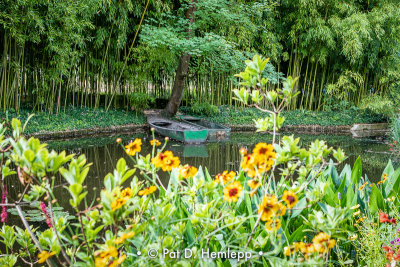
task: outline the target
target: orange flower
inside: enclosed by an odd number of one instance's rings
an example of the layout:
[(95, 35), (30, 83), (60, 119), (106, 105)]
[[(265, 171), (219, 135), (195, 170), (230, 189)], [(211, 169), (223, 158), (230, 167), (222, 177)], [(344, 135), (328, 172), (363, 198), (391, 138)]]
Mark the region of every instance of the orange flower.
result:
[(262, 213), (261, 218), (262, 221), (266, 221), (268, 220), (276, 214), (280, 209), (281, 208), (275, 195), (270, 195), (272, 196), (265, 196), (262, 201), (262, 202), (259, 206), (258, 213)]
[(315, 251), (319, 252), (320, 253), (326, 253), (335, 246), (336, 242), (335, 240), (330, 238), (330, 237), (331, 236), (326, 233), (321, 232), (316, 236), (312, 239)]
[(314, 248), (314, 244), (312, 243), (308, 244), (303, 242), (297, 242), (299, 243), (295, 243), (296, 251), (300, 250), (301, 253), (305, 254), (309, 254), (313, 253), (315, 249)]
[(111, 208), (113, 212), (114, 211), (121, 208), (127, 201), (129, 199), (125, 198), (118, 198), (111, 204)]
[(166, 151), (162, 153), (159, 153), (156, 157), (151, 160), (152, 164), (153, 164), (158, 168), (162, 168), (163, 171), (172, 171), (172, 169), (178, 167), (180, 163), (180, 161), (178, 157), (174, 157), (172, 152), (170, 151)]
[(255, 179), (247, 181), (247, 185), (253, 190), (250, 193), (250, 197), (251, 197), (256, 193), (258, 188), (262, 185), (261, 184), (258, 180)]
[(102, 267), (106, 266), (108, 261), (110, 257), (116, 257), (118, 256), (118, 252), (116, 248), (113, 246), (108, 246), (107, 249), (96, 253), (95, 266), (96, 267)]
[(284, 247), (284, 254), (285, 256), (289, 256), (295, 252), (295, 246), (293, 245), (289, 245), (291, 246)]
[(158, 146), (162, 145), (161, 144), (161, 142), (159, 140), (155, 139), (154, 139), (150, 141), (150, 143), (153, 147), (153, 145)]
[(157, 190), (157, 187), (153, 185), (154, 186), (151, 186), (139, 191), (138, 194), (140, 196), (145, 196), (151, 194)]
[(38, 263), (43, 263), (49, 258), (56, 254), (56, 252), (55, 251), (49, 252), (45, 251), (41, 251), (38, 255)]
[(224, 199), (229, 202), (237, 202), (237, 201), (240, 196), (243, 189), (242, 184), (241, 186), (240, 182), (236, 181), (226, 186), (223, 191), (224, 195)]
[(229, 181), (230, 181), (235, 177), (236, 173), (232, 171), (231, 170), (228, 174), (228, 171), (224, 171), (223, 173), (220, 173), (215, 176), (215, 182), (218, 183), (222, 183), (220, 184), (224, 185)]
[(257, 162), (262, 162), (267, 161), (272, 158), (275, 158), (277, 153), (273, 152), (274, 149), (272, 144), (260, 143), (258, 143), (253, 150), (253, 154), (256, 159)]
[(125, 146), (125, 150), (128, 155), (133, 156), (141, 151), (141, 147), (142, 143), (141, 139), (137, 138), (134, 141)]
[(287, 205), (289, 209), (293, 208), (298, 202), (298, 198), (294, 192), (285, 190), (283, 194), (282, 199)]
[(122, 255), (118, 258), (119, 259), (113, 261), (109, 266), (110, 267), (115, 267), (121, 264), (125, 261), (126, 257), (126, 255), (124, 254)]
[(189, 178), (194, 177), (197, 173), (198, 172), (197, 168), (194, 167), (189, 165), (184, 165), (186, 166), (180, 167), (179, 172), (179, 173), (182, 177), (186, 179)]
[(364, 188), (369, 182), (368, 181), (366, 182), (362, 185), (360, 186), (359, 191), (362, 191)]
[(132, 194), (131, 188), (128, 187), (126, 188), (125, 189), (121, 191), (120, 197), (123, 198), (128, 198), (128, 199), (132, 197), (133, 193)]
[[(256, 177), (261, 177), (262, 174), (270, 170), (274, 163), (273, 158), (275, 158), (275, 154), (273, 151), (273, 154), (268, 154), (267, 149), (270, 149), (260, 146), (256, 147), (254, 151), (258, 154), (248, 154), (243, 157), (241, 164), (242, 169), (246, 172), (248, 176), (253, 178)], [(262, 153), (267, 153), (268, 157), (264, 154)]]
[(267, 230), (270, 231), (275, 231), (280, 229), (281, 227), (281, 223), (280, 219), (276, 219), (278, 218), (274, 219), (271, 219), (267, 220), (265, 225)]
[(134, 232), (128, 232), (130, 233), (126, 233), (121, 236), (114, 241), (115, 244), (120, 244), (124, 243), (124, 241), (133, 237), (134, 236)]

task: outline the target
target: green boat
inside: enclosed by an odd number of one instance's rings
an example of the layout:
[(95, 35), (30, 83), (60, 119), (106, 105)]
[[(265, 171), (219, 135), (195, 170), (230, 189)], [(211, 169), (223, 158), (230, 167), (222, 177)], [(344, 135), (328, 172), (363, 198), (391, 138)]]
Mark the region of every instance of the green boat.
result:
[(203, 127), (196, 126), (188, 123), (175, 121), (158, 116), (148, 117), (148, 122), (150, 126), (155, 129), (155, 132), (159, 134), (181, 142), (188, 143), (202, 143), (206, 141), (208, 134), (208, 130)]
[(231, 130), (230, 128), (220, 124), (212, 122), (199, 118), (191, 116), (184, 115), (180, 115), (179, 117), (182, 121), (190, 124), (194, 126), (203, 127), (203, 128), (208, 130), (208, 140), (220, 140), (229, 139)]

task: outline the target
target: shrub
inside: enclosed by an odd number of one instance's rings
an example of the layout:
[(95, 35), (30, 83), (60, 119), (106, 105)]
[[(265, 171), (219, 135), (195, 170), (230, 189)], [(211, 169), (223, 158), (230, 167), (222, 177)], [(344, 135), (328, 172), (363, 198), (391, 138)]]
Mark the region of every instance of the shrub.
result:
[(394, 104), (392, 100), (385, 96), (381, 96), (377, 94), (373, 94), (363, 98), (360, 104), (360, 108), (369, 110), (377, 114), (382, 115), (388, 118), (393, 114)]
[(155, 103), (156, 99), (151, 95), (150, 94), (137, 92), (133, 92), (130, 96), (129, 94), (129, 101), (132, 109), (136, 111), (137, 112), (141, 112), (145, 110), (150, 108), (150, 105)]
[(191, 105), (190, 110), (191, 112), (195, 114), (199, 114), (209, 116), (213, 116), (219, 113), (219, 110), (217, 106), (210, 104), (207, 102), (202, 102), (196, 101)]

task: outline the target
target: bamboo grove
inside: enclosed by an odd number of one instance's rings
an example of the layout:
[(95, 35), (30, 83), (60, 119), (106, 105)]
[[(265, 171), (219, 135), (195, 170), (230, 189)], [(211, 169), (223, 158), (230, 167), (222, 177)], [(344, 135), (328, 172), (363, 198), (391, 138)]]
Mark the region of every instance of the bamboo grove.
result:
[[(65, 0), (0, 0), (0, 108), (19, 110), (21, 106), (52, 112), (61, 112), (65, 106), (114, 108), (120, 106), (128, 107), (130, 97), (137, 93), (144, 93), (159, 98), (168, 98), (173, 83), (179, 55), (188, 52), (191, 56), (184, 98), (186, 105), (196, 101), (206, 101), (215, 105), (233, 105), (231, 91), (237, 82), (231, 77), (244, 67), (244, 60), (256, 53), (272, 58), (265, 74), (272, 87), (278, 86), (287, 75), (298, 77), (297, 89), (301, 92), (289, 107), (318, 110), (333, 102), (344, 101), (357, 105), (376, 98), (398, 101), (400, 82), (400, 11), (397, 0), (352, 0), (348, 1), (332, 0), (283, 0), (279, 1), (209, 0), (188, 1), (180, 0), (169, 1), (153, 0), (87, 0), (83, 1)], [(192, 3), (196, 5), (195, 22), (191, 25), (194, 35), (187, 39), (185, 12)]]

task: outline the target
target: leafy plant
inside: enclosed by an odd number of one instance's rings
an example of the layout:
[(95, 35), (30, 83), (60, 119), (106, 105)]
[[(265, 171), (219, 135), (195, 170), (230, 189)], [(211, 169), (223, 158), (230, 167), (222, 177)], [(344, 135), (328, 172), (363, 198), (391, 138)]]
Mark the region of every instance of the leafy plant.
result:
[(155, 98), (155, 97), (146, 93), (135, 92), (130, 95), (129, 96), (129, 100), (131, 108), (131, 109), (136, 111), (137, 112), (142, 112), (145, 110), (150, 108), (152, 104), (154, 104), (156, 99)]

